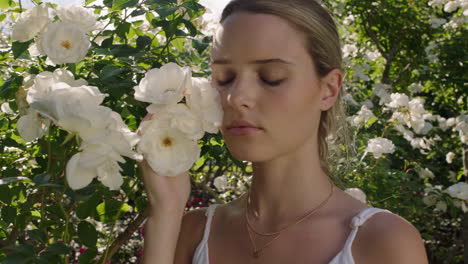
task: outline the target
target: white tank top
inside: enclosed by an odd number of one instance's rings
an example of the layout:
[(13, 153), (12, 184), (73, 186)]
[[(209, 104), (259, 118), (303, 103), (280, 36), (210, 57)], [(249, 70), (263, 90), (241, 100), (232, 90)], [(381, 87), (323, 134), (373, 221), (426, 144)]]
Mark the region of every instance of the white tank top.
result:
[[(366, 221), (368, 219), (375, 214), (381, 212), (386, 212), (391, 213), (390, 211), (378, 208), (366, 208), (353, 217), (350, 226), (352, 229), (347, 239), (343, 248), (332, 260), (329, 264), (353, 264), (355, 263), (352, 255), (351, 248), (353, 242), (356, 236), (359, 226), (363, 225)], [(207, 221), (206, 223), (203, 237), (196, 249), (193, 257), (192, 264), (209, 264), (209, 259), (208, 240), (210, 229), (211, 224), (215, 209), (220, 204), (211, 204), (207, 209), (205, 214), (207, 217)]]

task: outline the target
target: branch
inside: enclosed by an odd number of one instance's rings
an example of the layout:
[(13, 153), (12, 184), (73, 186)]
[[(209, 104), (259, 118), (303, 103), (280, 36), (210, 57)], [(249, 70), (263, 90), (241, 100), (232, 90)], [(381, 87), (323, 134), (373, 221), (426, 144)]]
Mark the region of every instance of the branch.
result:
[(145, 210), (138, 215), (132, 222), (131, 221), (125, 230), (125, 231), (120, 234), (114, 241), (111, 245), (108, 250), (107, 256), (105, 258), (104, 255), (98, 263), (106, 263), (118, 250), (125, 242), (129, 240), (133, 233), (138, 230), (138, 229), (146, 219), (148, 216), (150, 211), (150, 207), (148, 206)]

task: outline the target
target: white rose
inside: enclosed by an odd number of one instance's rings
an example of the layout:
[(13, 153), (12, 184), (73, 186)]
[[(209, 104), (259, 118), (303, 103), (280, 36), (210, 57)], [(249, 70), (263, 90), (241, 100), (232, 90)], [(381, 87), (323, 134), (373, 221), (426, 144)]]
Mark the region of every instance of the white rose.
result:
[(30, 108), (29, 107), (27, 115), (21, 116), (17, 122), (17, 129), (20, 135), (24, 140), (29, 142), (42, 137), (46, 134), (50, 125), (50, 120), (44, 118), (40, 116), (38, 112)]
[(61, 6), (57, 7), (56, 13), (62, 22), (66, 22), (77, 25), (79, 27), (85, 32), (89, 32), (97, 29), (97, 16), (91, 9), (85, 8), (80, 5), (68, 5), (66, 6)]
[(47, 31), (41, 34), (37, 43), (39, 51), (43, 54), (47, 55), (50, 60), (55, 64), (74, 63), (78, 62), (84, 59), (90, 46), (89, 36), (77, 25), (65, 22), (54, 22), (47, 27)]
[(106, 95), (100, 93), (96, 87), (89, 86), (71, 87), (64, 83), (57, 83), (52, 86), (52, 91), (48, 93), (45, 97), (32, 101), (31, 107), (50, 119), (54, 121), (57, 125), (70, 132), (77, 133), (84, 137), (95, 135), (102, 128), (106, 126), (111, 112), (110, 108), (104, 107), (99, 105)]
[(17, 21), (16, 21), (12, 31), (12, 39), (16, 41), (25, 42), (30, 40), (35, 37), (38, 33), (42, 32), (48, 24), (49, 24), (50, 20), (48, 12), (48, 7), (44, 5), (39, 5), (32, 8), (21, 14)]
[(75, 190), (83, 188), (90, 184), (95, 177), (112, 190), (118, 190), (123, 182), (123, 179), (120, 173), (121, 169), (117, 162), (125, 162), (119, 155), (119, 159), (113, 159), (113, 157), (103, 153), (106, 148), (106, 145), (101, 145), (102, 148), (94, 147), (90, 147), (90, 149), (84, 149), (84, 151), (76, 154), (68, 161), (66, 168), (66, 176), (69, 187)]
[(375, 158), (379, 158), (385, 153), (392, 153), (395, 151), (395, 147), (392, 141), (388, 139), (379, 137), (369, 140), (368, 145), (365, 150), (367, 152), (373, 153), (373, 154)]
[(446, 159), (447, 163), (451, 164), (453, 160), (454, 156), (455, 158), (455, 153), (451, 152), (449, 152), (448, 154), (447, 152)]
[(358, 126), (362, 124), (365, 124), (372, 118), (376, 116), (364, 105), (363, 105), (360, 110), (361, 111), (358, 111), (357, 115), (352, 118), (352, 123), (354, 126)]
[(460, 182), (451, 186), (446, 190), (448, 194), (454, 198), (456, 198), (462, 200), (468, 200), (468, 184), (464, 182)]
[(139, 142), (139, 138), (137, 134), (131, 131), (126, 125), (119, 114), (115, 112), (110, 112), (109, 116), (106, 116), (103, 120), (107, 125), (103, 128), (98, 128), (94, 130), (89, 130), (94, 133), (88, 133), (85, 135), (79, 135), (84, 139), (83, 145), (91, 144), (92, 145), (101, 145), (103, 144), (111, 147), (116, 154), (121, 155), (137, 160), (141, 160), (142, 156), (132, 150), (135, 145)]
[(196, 140), (193, 140), (187, 137), (184, 133), (177, 129), (168, 127), (167, 124), (161, 124), (156, 120), (152, 120), (146, 121), (140, 127), (142, 136), (138, 145), (138, 149), (144, 156), (153, 170), (161, 176), (175, 176), (180, 174), (185, 171), (189, 170), (195, 161), (198, 160), (200, 153), (200, 149)]
[(161, 109), (160, 110), (153, 119), (157, 122), (169, 122), (169, 127), (177, 129), (186, 134), (190, 139), (197, 140), (203, 137), (204, 133), (202, 122), (185, 104), (177, 104), (173, 105), (168, 105)]
[(215, 178), (213, 183), (215, 187), (218, 191), (224, 191), (226, 189), (227, 185), (227, 179), (225, 175), (223, 175)]
[(407, 95), (399, 93), (393, 93), (390, 95), (391, 101), (391, 102), (386, 105), (390, 107), (392, 108), (405, 107), (409, 107), (409, 99)]
[(362, 202), (363, 203), (367, 203), (367, 200), (366, 195), (361, 189), (357, 188), (349, 188), (345, 190), (345, 193), (349, 194), (349, 195), (358, 200)]
[(188, 107), (202, 120), (203, 130), (210, 133), (217, 133), (219, 128), (221, 125), (223, 117), (223, 111), (221, 103), (221, 98), (218, 91), (212, 87), (209, 81), (205, 78), (192, 78), (192, 86), (187, 92), (186, 96), (187, 102)]
[(188, 89), (191, 84), (191, 71), (189, 67), (185, 67), (183, 68), (174, 63), (169, 63), (159, 68), (152, 69), (147, 72), (144, 78), (140, 81), (139, 85), (134, 87), (135, 91), (135, 98), (140, 101), (163, 105), (178, 103), (183, 97), (183, 93)]
[(432, 171), (431, 171), (427, 168), (424, 169), (419, 171), (419, 173), (418, 173), (420, 178), (423, 179), (429, 178), (432, 179), (435, 177)]
[(83, 79), (75, 80), (73, 75), (70, 71), (63, 69), (57, 69), (53, 72), (47, 72), (49, 71), (42, 72), (35, 76), (33, 80), (33, 84), (28, 88), (27, 93), (27, 100), (30, 104), (33, 100), (43, 98), (51, 91), (56, 83), (62, 82), (67, 84), (73, 87), (87, 85), (87, 82)]

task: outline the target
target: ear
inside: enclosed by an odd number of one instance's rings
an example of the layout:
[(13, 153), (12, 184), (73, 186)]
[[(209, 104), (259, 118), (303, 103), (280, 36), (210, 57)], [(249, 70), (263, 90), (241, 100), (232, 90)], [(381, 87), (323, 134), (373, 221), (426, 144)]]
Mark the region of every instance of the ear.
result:
[(326, 111), (332, 107), (335, 103), (338, 97), (342, 84), (343, 75), (341, 69), (334, 69), (329, 72), (326, 76), (322, 77), (320, 83), (321, 88), (320, 107), (322, 111)]

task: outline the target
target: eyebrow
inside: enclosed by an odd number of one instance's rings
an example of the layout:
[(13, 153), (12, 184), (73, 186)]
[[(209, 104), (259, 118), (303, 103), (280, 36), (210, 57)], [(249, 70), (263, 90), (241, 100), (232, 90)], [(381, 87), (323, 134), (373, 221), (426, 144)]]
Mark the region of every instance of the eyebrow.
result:
[[(292, 64), (294, 63), (278, 58), (272, 58), (272, 59), (254, 60), (247, 63), (250, 64), (257, 64), (257, 65), (261, 64), (276, 63), (288, 64)], [(223, 59), (218, 59), (220, 60), (215, 60), (210, 63), (215, 64), (219, 64), (224, 65), (233, 63), (229, 60)]]

